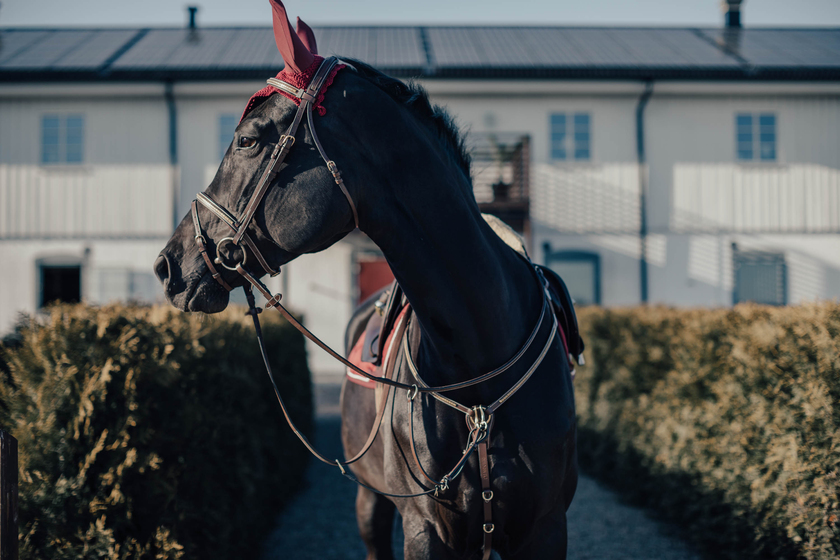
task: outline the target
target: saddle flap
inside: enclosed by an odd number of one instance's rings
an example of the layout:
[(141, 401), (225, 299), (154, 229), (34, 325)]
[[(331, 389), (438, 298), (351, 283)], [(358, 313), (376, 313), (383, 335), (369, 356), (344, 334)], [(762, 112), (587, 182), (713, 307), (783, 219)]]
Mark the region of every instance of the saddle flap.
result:
[(378, 311), (374, 311), (368, 322), (362, 335), (363, 343), (361, 350), (361, 359), (362, 361), (379, 365), (381, 360), (380, 358), (379, 341), (382, 325), (384, 318)]
[(385, 352), (385, 345), (388, 334), (392, 332), (396, 323), (398, 317), (403, 307), (404, 293), (395, 279), (388, 291), (389, 296), (385, 305), (380, 329), (376, 347), (376, 364), (380, 365)]
[(582, 357), (585, 347), (584, 342), (580, 335), (572, 298), (562, 278), (555, 272), (549, 268), (541, 265), (536, 265), (537, 270), (541, 272), (547, 282), (550, 301), (558, 321), (567, 338), (568, 350), (577, 362), (582, 365)]

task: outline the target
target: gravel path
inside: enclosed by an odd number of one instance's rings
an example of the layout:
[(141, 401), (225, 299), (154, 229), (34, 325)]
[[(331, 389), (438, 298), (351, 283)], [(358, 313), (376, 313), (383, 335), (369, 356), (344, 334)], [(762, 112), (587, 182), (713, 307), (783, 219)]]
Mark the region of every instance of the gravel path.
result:
[[(355, 486), (340, 475), (336, 469), (313, 459), (301, 492), (277, 520), (276, 527), (264, 544), (261, 560), (315, 560), (362, 560), (366, 554), (358, 534), (354, 515)], [(700, 555), (639, 509), (622, 504), (613, 493), (586, 476), (581, 476), (577, 492), (569, 513), (569, 560), (614, 559), (700, 560)], [(334, 385), (316, 387), (316, 399), (318, 414), (315, 443), (318, 448), (339, 458), (342, 454), (339, 436), (338, 387)], [(397, 545), (401, 551), (401, 541)]]

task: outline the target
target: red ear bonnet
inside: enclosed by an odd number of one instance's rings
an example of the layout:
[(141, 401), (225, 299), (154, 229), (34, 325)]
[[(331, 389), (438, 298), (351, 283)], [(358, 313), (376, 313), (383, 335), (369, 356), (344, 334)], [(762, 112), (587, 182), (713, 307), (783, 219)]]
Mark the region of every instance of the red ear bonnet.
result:
[[(317, 48), (314, 34), (310, 27), (297, 18), (297, 33), (292, 27), (288, 19), (285, 8), (281, 0), (269, 0), (272, 7), (274, 36), (279, 51), (285, 63), (285, 68), (275, 77), (298, 88), (306, 89), (324, 59), (317, 55)], [(269, 85), (253, 95), (246, 106), (240, 121), (256, 106), (272, 95), (277, 94), (283, 95), (299, 105), (300, 99), (282, 90)], [(323, 117), (327, 109), (322, 105), (326, 90), (332, 83), (338, 70), (345, 68), (345, 64), (337, 64), (324, 82), (313, 105), (313, 110)]]
[(272, 8), (274, 37), (279, 51), (288, 69), (295, 73), (299, 73), (311, 66), (315, 59), (313, 53), (306, 47), (292, 27), (288, 19), (284, 5), (280, 0), (270, 0)]
[(314, 33), (310, 27), (298, 17), (297, 20), (297, 34), (303, 43), (313, 55), (317, 55), (317, 47)]

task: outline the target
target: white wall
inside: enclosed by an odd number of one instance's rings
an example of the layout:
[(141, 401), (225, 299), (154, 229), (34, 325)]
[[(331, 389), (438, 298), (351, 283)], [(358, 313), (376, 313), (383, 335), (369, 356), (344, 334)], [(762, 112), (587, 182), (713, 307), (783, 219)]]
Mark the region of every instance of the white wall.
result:
[(522, 84), (522, 94), (474, 91), (456, 95), (448, 92), (434, 93), (440, 86), (429, 85), (432, 101), (441, 105), (449, 110), (463, 130), (481, 133), (506, 132), (529, 134), (531, 138), (532, 162), (541, 163), (550, 161), (549, 142), (549, 121), (551, 113), (565, 113), (586, 112), (591, 114), (591, 163), (636, 163), (634, 118), (635, 105), (642, 86), (628, 83), (625, 91), (603, 93), (597, 84), (593, 84), (587, 91), (582, 92), (575, 89), (565, 90), (561, 87), (552, 93), (531, 94), (530, 84)]
[[(840, 235), (791, 235), (785, 231), (810, 230), (836, 233), (840, 227), (840, 89), (836, 84), (700, 84), (656, 83), (644, 116), (648, 182), (648, 223), (649, 301), (677, 305), (729, 305), (732, 301), (732, 242), (745, 250), (756, 247), (785, 254), (788, 270), (788, 302), (793, 303), (810, 299), (836, 297)], [(475, 82), (469, 87), (451, 82), (427, 82), (433, 100), (447, 107), (466, 130), (481, 132), (518, 132), (532, 135), (532, 210), (535, 258), (542, 261), (542, 243), (549, 242), (553, 248), (598, 252), (601, 258), (603, 304), (620, 306), (640, 302), (638, 220), (632, 220), (634, 189), (631, 173), (623, 181), (615, 171), (623, 168), (632, 171), (637, 160), (635, 111), (642, 86), (627, 83)], [(549, 162), (549, 115), (553, 112), (579, 112), (591, 113), (591, 162), (550, 162), (555, 169), (539, 166)], [(777, 132), (777, 162), (768, 163), (736, 163), (735, 142), (735, 113), (775, 113)], [(616, 235), (584, 234), (587, 230), (612, 229)], [(746, 200), (740, 207), (732, 196)], [(736, 230), (755, 235), (726, 233)]]
[[(838, 296), (838, 287), (833, 283), (840, 268), (840, 235), (789, 235), (785, 231), (807, 230), (837, 232), (840, 226), (840, 125), (840, 94), (800, 93), (769, 96), (753, 90), (743, 94), (707, 92), (703, 94), (656, 92), (656, 86), (645, 117), (649, 178), (648, 220), (651, 231), (665, 236), (665, 261), (650, 264), (650, 302), (680, 305), (727, 305), (732, 303), (731, 243), (736, 241), (742, 250), (756, 249), (785, 253), (788, 272), (788, 303)], [(776, 114), (777, 158), (775, 162), (736, 162), (735, 115), (742, 112)], [(712, 235), (671, 234), (675, 230), (708, 230)]]
[[(198, 192), (203, 191), (208, 185), (220, 163), (219, 152), (220, 135), (219, 118), (223, 114), (241, 115), (251, 95), (263, 87), (265, 83), (253, 82), (228, 84), (179, 84), (174, 89), (177, 113), (178, 145), (179, 164), (181, 169), (181, 179), (178, 215), (183, 216), (189, 212), (190, 203)], [(213, 169), (212, 173), (208, 173), (208, 169)]]
[[(676, 166), (686, 164), (710, 164), (735, 163), (756, 169), (785, 173), (789, 164), (815, 164), (835, 171), (840, 169), (840, 94), (824, 95), (770, 96), (752, 93), (741, 95), (723, 94), (719, 95), (657, 94), (656, 87), (648, 106), (645, 119), (647, 152), (650, 171), (649, 225), (652, 230), (668, 228), (671, 217), (673, 180)], [(742, 112), (751, 113), (769, 112), (776, 115), (777, 145), (777, 162), (736, 163), (735, 132), (735, 115)]]
[(104, 241), (66, 240), (46, 240), (0, 241), (0, 261), (3, 265), (0, 269), (0, 336), (12, 328), (20, 313), (34, 314), (40, 305), (39, 286), (40, 280), (38, 261), (42, 259), (76, 261), (81, 264), (82, 280), (81, 293), (83, 300), (92, 303), (109, 303), (114, 295), (121, 295), (121, 300), (131, 297), (128, 283), (121, 287), (119, 282), (136, 282), (136, 296), (148, 301), (163, 302), (163, 295), (161, 286), (152, 276), (152, 264), (168, 238), (133, 241), (125, 240)]
[(56, 91), (54, 95), (19, 98), (0, 90), (0, 163), (13, 164), (41, 164), (41, 118), (48, 114), (80, 114), (84, 116), (84, 165), (111, 164), (169, 164), (167, 111), (163, 97), (146, 96), (76, 97), (71, 93)]
[[(840, 167), (840, 89), (833, 84), (657, 84), (645, 114), (649, 188), (649, 234), (647, 246), (651, 301), (679, 305), (730, 305), (732, 298), (732, 242), (742, 247), (785, 252), (788, 265), (788, 301), (793, 302), (839, 295), (840, 241), (837, 235), (747, 235), (686, 230), (674, 233), (675, 190), (685, 195), (685, 173), (735, 167), (735, 112), (774, 112), (777, 116), (778, 162), (750, 167), (747, 172), (782, 175), (802, 166), (819, 176), (831, 193)], [(543, 241), (557, 248), (597, 251), (601, 256), (603, 304), (627, 305), (639, 302), (639, 243), (634, 231), (638, 222), (621, 214), (637, 192), (635, 110), (644, 85), (631, 82), (579, 82), (427, 81), (433, 101), (445, 105), (464, 129), (484, 133), (521, 133), (530, 135), (532, 162), (546, 165), (549, 161), (549, 115), (554, 112), (591, 114), (591, 162), (558, 164), (566, 194), (553, 193), (550, 211), (542, 206), (534, 213), (534, 258), (541, 262)], [(73, 172), (101, 165), (157, 166), (169, 164), (169, 122), (162, 84), (50, 86), (37, 84), (24, 87), (0, 86), (0, 164), (39, 166), (41, 118), (44, 114), (85, 114), (85, 163)], [(0, 330), (8, 327), (17, 309), (35, 310), (37, 285), (35, 262), (46, 255), (87, 255), (84, 296), (94, 301), (101, 289), (95, 285), (93, 270), (148, 270), (166, 238), (144, 241), (97, 241), (81, 239), (61, 241), (0, 241), (0, 258), (9, 265), (0, 271)], [(180, 173), (178, 215), (185, 215), (195, 194), (205, 188), (219, 159), (219, 115), (240, 114), (250, 96), (264, 85), (260, 81), (224, 84), (177, 84), (175, 88)], [(339, 350), (343, 344), (343, 331), (355, 301), (353, 241), (346, 241), (321, 254), (303, 258), (285, 267), (280, 280), (288, 304), (306, 314), (308, 326)], [(602, 206), (586, 207), (586, 189), (576, 190), (582, 176), (584, 186), (615, 187), (623, 193), (618, 206), (605, 213)], [(341, 370), (319, 351), (310, 350), (312, 369), (319, 376), (335, 375)], [(588, 215), (619, 224), (610, 235), (587, 233)], [(9, 214), (9, 200), (0, 197), (0, 214)], [(702, 182), (693, 191), (727, 187)]]
[[(344, 353), (344, 332), (356, 303), (358, 295), (354, 281), (355, 271), (354, 247), (350, 242), (342, 241), (320, 253), (302, 256), (282, 268), (280, 283), (283, 288), (284, 304), (304, 315), (304, 324), (318, 337), (339, 353)], [(307, 339), (307, 351), (310, 369), (316, 380), (339, 380), (343, 374), (343, 366)]]
[(143, 164), (64, 166), (0, 164), (0, 199), (2, 206), (0, 213), (0, 239), (43, 238), (130, 237), (169, 236), (172, 228), (172, 187), (177, 169), (165, 164)]

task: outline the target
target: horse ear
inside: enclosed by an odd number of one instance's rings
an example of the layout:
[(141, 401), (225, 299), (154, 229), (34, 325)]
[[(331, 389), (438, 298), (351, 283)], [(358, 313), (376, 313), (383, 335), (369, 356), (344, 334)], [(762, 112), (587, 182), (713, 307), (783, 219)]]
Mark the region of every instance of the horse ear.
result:
[(310, 66), (315, 61), (314, 56), (301, 40), (292, 28), (287, 16), (285, 8), (281, 0), (269, 0), (272, 7), (274, 36), (279, 51), (288, 69), (295, 73), (300, 73)]
[(296, 26), (297, 30), (297, 34), (303, 43), (313, 55), (317, 55), (317, 47), (314, 33), (310, 27), (298, 17)]

